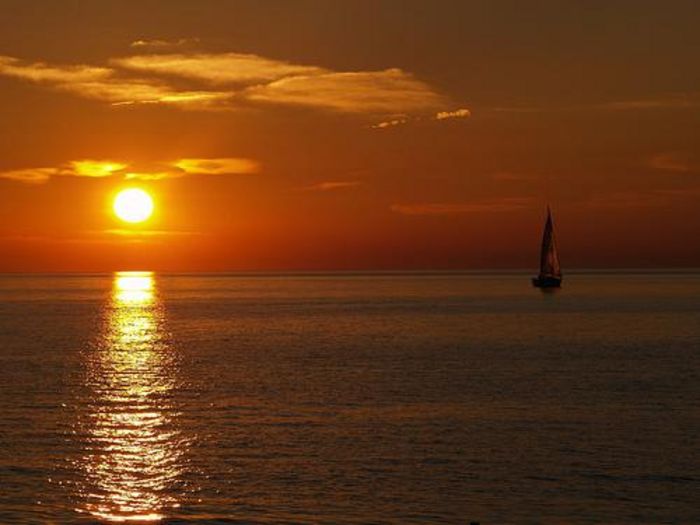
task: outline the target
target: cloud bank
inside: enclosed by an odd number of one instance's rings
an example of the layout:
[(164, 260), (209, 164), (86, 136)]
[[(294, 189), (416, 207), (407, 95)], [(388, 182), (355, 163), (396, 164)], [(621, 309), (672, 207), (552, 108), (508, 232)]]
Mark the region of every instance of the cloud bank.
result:
[(89, 178), (120, 177), (126, 180), (160, 180), (172, 178), (177, 178), (189, 175), (234, 175), (253, 174), (259, 172), (260, 166), (257, 161), (245, 158), (189, 158), (166, 162), (159, 162), (145, 166), (133, 165), (117, 161), (88, 159), (72, 161), (62, 166), (19, 169), (0, 172), (0, 178), (31, 184), (42, 184), (47, 182), (53, 177), (84, 177)]
[[(31, 62), (0, 55), (0, 75), (21, 79), (85, 98), (122, 106), (145, 104), (159, 104), (197, 110), (212, 109), (222, 110), (247, 106), (275, 105), (296, 106), (341, 113), (383, 115), (437, 113), (437, 119), (468, 116), (468, 110), (444, 111), (450, 100), (425, 82), (414, 77), (411, 73), (395, 68), (373, 71), (334, 71), (324, 67), (300, 64), (249, 54), (229, 52), (221, 53), (151, 53), (112, 58), (105, 66), (81, 65), (53, 65), (42, 62)], [(132, 48), (167, 48), (184, 45), (190, 41), (184, 39), (179, 41), (141, 40), (131, 43)]]
[(0, 75), (17, 78), (47, 86), (54, 89), (71, 93), (89, 99), (107, 102), (116, 105), (147, 104), (159, 104), (176, 105), (187, 109), (192, 108), (200, 109), (213, 106), (230, 98), (232, 94), (228, 92), (205, 90), (188, 90), (178, 89), (158, 79), (147, 80), (135, 78), (125, 78), (112, 68), (87, 66), (89, 65), (51, 66), (41, 62), (26, 62), (12, 57), (0, 56)]

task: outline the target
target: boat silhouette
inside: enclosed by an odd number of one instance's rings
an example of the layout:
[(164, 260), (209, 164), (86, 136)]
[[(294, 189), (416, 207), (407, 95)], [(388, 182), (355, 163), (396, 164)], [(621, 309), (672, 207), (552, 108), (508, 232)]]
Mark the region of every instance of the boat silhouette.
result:
[(559, 258), (556, 246), (552, 216), (549, 206), (547, 208), (547, 215), (542, 240), (540, 259), (540, 270), (538, 276), (532, 279), (533, 286), (540, 288), (558, 288), (561, 286), (562, 276)]

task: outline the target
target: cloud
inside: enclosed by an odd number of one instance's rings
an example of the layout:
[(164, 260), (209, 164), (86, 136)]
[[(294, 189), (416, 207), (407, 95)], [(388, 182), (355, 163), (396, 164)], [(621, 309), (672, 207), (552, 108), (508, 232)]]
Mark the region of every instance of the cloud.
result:
[(405, 116), (401, 116), (403, 117), (396, 118), (389, 120), (383, 121), (376, 124), (372, 125), (372, 128), (377, 129), (384, 129), (405, 124), (410, 120)]
[(677, 202), (689, 199), (696, 199), (700, 194), (700, 187), (687, 187), (689, 188), (665, 189), (659, 189), (643, 191), (617, 192), (613, 192), (605, 194), (594, 195), (585, 200), (580, 201), (577, 205), (583, 207), (601, 209), (629, 209), (642, 208), (665, 207), (672, 205)]
[[(403, 114), (405, 115), (397, 115), (389, 119), (370, 126), (375, 129), (385, 129), (406, 124), (411, 122), (421, 121), (421, 116), (413, 117)], [(439, 111), (430, 120), (440, 121), (448, 119), (465, 118), (472, 116), (470, 110), (463, 108), (451, 111)]]
[(120, 237), (167, 237), (171, 236), (175, 237), (194, 236), (203, 235), (199, 232), (191, 231), (163, 230), (146, 230), (124, 229), (108, 229), (101, 232), (108, 235), (112, 235)]
[(40, 184), (48, 182), (52, 177), (65, 176), (93, 178), (116, 177), (121, 177), (126, 180), (159, 180), (183, 177), (187, 175), (228, 175), (257, 173), (260, 168), (259, 163), (251, 159), (243, 158), (200, 158), (198, 159), (181, 159), (170, 162), (160, 162), (147, 165), (131, 165), (124, 162), (109, 160), (77, 160), (58, 167), (30, 168), (0, 172), (0, 178), (31, 184)]
[(621, 111), (630, 110), (676, 109), (683, 109), (700, 107), (700, 96), (696, 93), (690, 94), (682, 93), (680, 94), (674, 94), (666, 96), (624, 100), (610, 102), (600, 105), (601, 108)]
[(678, 153), (662, 153), (653, 156), (649, 161), (649, 166), (654, 169), (664, 171), (680, 173), (686, 173), (697, 170), (688, 157)]
[(0, 178), (7, 179), (29, 184), (42, 184), (48, 181), (53, 176), (57, 174), (59, 170), (55, 168), (26, 168), (28, 169), (23, 169), (0, 172)]
[(663, 110), (693, 109), (700, 108), (700, 93), (696, 92), (689, 93), (675, 93), (643, 98), (632, 98), (624, 100), (619, 100), (563, 105), (504, 106), (483, 108), (482, 111), (488, 111), (500, 113), (518, 113), (567, 112), (608, 111), (617, 112)]
[(74, 92), (87, 98), (107, 101), (115, 105), (163, 104), (195, 109), (210, 108), (229, 99), (232, 95), (226, 92), (192, 91), (177, 91), (166, 86), (141, 82), (111, 82), (107, 83), (89, 83), (59, 86), (63, 89)]
[(73, 174), (77, 176), (96, 177), (103, 177), (110, 176), (124, 169), (128, 165), (123, 163), (109, 161), (91, 160), (82, 160), (78, 161), (73, 161), (69, 164), (73, 167)]
[(154, 171), (129, 171), (124, 174), (124, 178), (127, 180), (139, 180), (154, 181), (167, 179), (178, 178), (187, 175), (181, 170), (156, 170)]
[(244, 158), (214, 158), (210, 159), (202, 158), (186, 158), (174, 162), (173, 165), (188, 174), (220, 175), (231, 174), (248, 174), (257, 173), (260, 168), (259, 163), (253, 160)]
[(306, 191), (319, 191), (323, 192), (343, 189), (347, 189), (359, 186), (362, 183), (359, 181), (325, 181), (303, 188)]
[(326, 70), (313, 66), (297, 65), (282, 61), (266, 58), (251, 54), (229, 53), (219, 54), (162, 54), (140, 55), (114, 59), (112, 63), (123, 68), (146, 72), (179, 76), (204, 81), (208, 83), (221, 85), (226, 84), (248, 84), (279, 79), (284, 77), (300, 75), (313, 75), (321, 73)]
[(174, 237), (205, 236), (205, 233), (194, 231), (162, 230), (124, 229), (107, 229), (103, 230), (89, 230), (74, 232), (79, 236), (63, 236), (55, 234), (49, 236), (39, 235), (29, 235), (20, 233), (0, 234), (0, 239), (11, 242), (30, 243), (37, 242), (59, 244), (111, 244), (117, 242), (121, 244), (126, 241), (135, 243), (158, 242)]
[(0, 74), (42, 84), (46, 84), (55, 89), (75, 94), (85, 98), (109, 102), (115, 105), (148, 104), (164, 104), (175, 105), (186, 108), (201, 108), (213, 106), (230, 98), (232, 94), (228, 92), (185, 90), (176, 89), (158, 80), (131, 79), (119, 77), (114, 69), (83, 65), (61, 66), (50, 66), (40, 62), (33, 63), (21, 61), (12, 57), (0, 56)]
[(271, 103), (307, 106), (352, 113), (403, 113), (429, 110), (444, 105), (445, 99), (426, 84), (416, 79), (410, 74), (398, 69), (388, 69), (383, 71), (338, 73), (329, 73), (311, 76), (298, 76), (286, 78), (248, 89), (245, 94), (250, 100)]
[(113, 105), (162, 104), (177, 106), (187, 109), (193, 109), (215, 108), (217, 104), (222, 103), (230, 98), (233, 94), (226, 92), (196, 91), (180, 91), (161, 84), (138, 81), (109, 80), (111, 81), (73, 83), (67, 84), (58, 84), (56, 88), (64, 91), (68, 91), (86, 98), (109, 102)]
[(28, 168), (24, 169), (5, 171), (0, 172), (0, 178), (2, 178), (30, 184), (40, 184), (48, 182), (52, 177), (63, 176), (67, 176), (97, 178), (106, 177), (118, 174), (127, 166), (126, 164), (107, 160), (78, 160), (56, 167)]
[(390, 207), (391, 211), (405, 215), (456, 215), (474, 213), (507, 212), (520, 210), (532, 205), (532, 198), (527, 198), (514, 197), (510, 198), (495, 199), (460, 203), (431, 203), (409, 204), (395, 204)]
[(131, 42), (129, 47), (138, 48), (164, 48), (181, 47), (197, 43), (201, 40), (198, 38), (181, 38), (176, 40), (168, 40), (154, 39), (146, 40), (142, 39)]
[[(229, 52), (215, 54), (193, 53), (143, 54), (111, 59), (108, 68), (85, 65), (54, 66), (39, 62), (33, 63), (0, 55), (0, 75), (10, 76), (46, 85), (53, 89), (71, 93), (89, 99), (104, 101), (116, 106), (158, 104), (198, 110), (227, 109), (248, 104), (271, 104), (301, 106), (336, 112), (395, 116), (374, 126), (380, 128), (401, 124), (411, 115), (438, 111), (436, 119), (465, 117), (469, 110), (441, 111), (449, 102), (447, 98), (409, 73), (397, 68), (373, 71), (339, 72), (316, 66), (302, 65), (255, 55)], [(164, 47), (173, 43), (165, 41), (142, 41), (131, 43), (136, 47)]]
[(112, 70), (108, 68), (83, 65), (63, 66), (50, 66), (42, 62), (25, 62), (13, 57), (5, 56), (0, 55), (0, 74), (36, 82), (59, 83), (71, 83), (94, 82), (108, 78), (113, 74)]
[(640, 208), (655, 207), (667, 205), (667, 198), (654, 191), (648, 192), (618, 192), (601, 195), (596, 195), (580, 203), (583, 207), (599, 209), (619, 209)]
[(466, 118), (471, 116), (470, 110), (465, 108), (461, 108), (456, 110), (450, 111), (441, 111), (436, 114), (435, 117), (436, 120), (441, 120), (459, 118)]
[[(230, 107), (230, 102), (235, 94), (228, 92), (196, 91), (176, 91), (165, 87), (145, 84), (138, 85), (130, 84), (119, 86), (113, 84), (102, 87), (105, 100), (111, 100), (113, 105), (117, 106), (126, 105), (151, 104), (158, 104), (175, 106), (182, 109), (213, 110), (224, 110)], [(95, 92), (93, 88), (89, 88), (87, 95)]]

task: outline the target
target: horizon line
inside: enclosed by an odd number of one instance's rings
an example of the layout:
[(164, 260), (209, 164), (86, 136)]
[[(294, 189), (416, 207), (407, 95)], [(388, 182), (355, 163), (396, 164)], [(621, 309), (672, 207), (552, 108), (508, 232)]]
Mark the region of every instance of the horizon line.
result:
[[(24, 271), (4, 270), (0, 271), (0, 276), (25, 276), (41, 275), (74, 276), (97, 276), (112, 275), (120, 273), (147, 273), (176, 276), (181, 275), (233, 275), (270, 276), (297, 275), (303, 276), (324, 275), (450, 275), (509, 274), (514, 275), (536, 273), (536, 268), (478, 268), (476, 269), (346, 269), (340, 270), (326, 269), (292, 270), (279, 269), (271, 270), (185, 270), (181, 271), (175, 270), (126, 269), (120, 270), (34, 270)], [(670, 267), (587, 267), (573, 268), (566, 271), (563, 275), (600, 274), (669, 274), (700, 273), (700, 266), (684, 266)]]

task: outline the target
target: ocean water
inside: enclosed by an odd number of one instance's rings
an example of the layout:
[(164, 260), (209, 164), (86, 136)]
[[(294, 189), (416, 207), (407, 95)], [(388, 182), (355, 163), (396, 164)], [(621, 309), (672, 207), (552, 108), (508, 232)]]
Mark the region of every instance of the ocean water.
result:
[(103, 275), (0, 275), (0, 523), (469, 523), (700, 523), (700, 273), (584, 273), (568, 275), (561, 292), (543, 293), (531, 287), (526, 274), (161, 275), (146, 273)]

